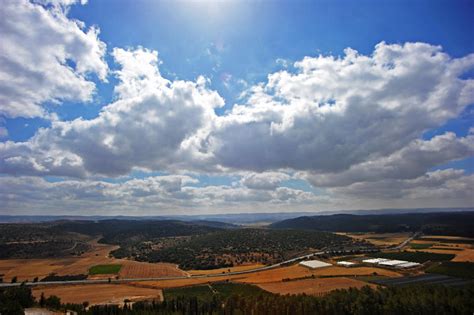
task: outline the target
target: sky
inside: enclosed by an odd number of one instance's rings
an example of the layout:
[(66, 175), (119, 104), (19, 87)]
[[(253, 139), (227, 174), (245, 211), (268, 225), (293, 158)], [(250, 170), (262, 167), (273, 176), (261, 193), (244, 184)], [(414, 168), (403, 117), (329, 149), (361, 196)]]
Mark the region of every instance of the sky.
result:
[(3, 0), (0, 13), (0, 215), (149, 215), (311, 211), (394, 208), (474, 207), (474, 1), (297, 1), (270, 1), (223, 0), (219, 1)]

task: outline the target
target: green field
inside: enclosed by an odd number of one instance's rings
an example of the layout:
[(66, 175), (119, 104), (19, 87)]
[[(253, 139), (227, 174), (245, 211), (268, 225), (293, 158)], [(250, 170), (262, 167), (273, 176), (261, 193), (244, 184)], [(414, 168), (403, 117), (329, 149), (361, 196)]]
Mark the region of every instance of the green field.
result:
[(431, 243), (423, 243), (425, 244), (419, 243), (410, 243), (410, 245), (409, 245), (411, 249), (426, 249), (430, 248), (435, 244)]
[(423, 263), (429, 261), (447, 261), (452, 259), (456, 256), (453, 254), (445, 254), (424, 252), (420, 251), (412, 252), (405, 251), (403, 252), (394, 252), (378, 253), (374, 253), (367, 256), (373, 257), (399, 260), (403, 260), (413, 262)]
[(195, 297), (199, 300), (204, 301), (211, 301), (215, 295), (221, 298), (226, 298), (232, 295), (249, 296), (257, 296), (261, 294), (265, 294), (269, 295), (272, 294), (263, 290), (256, 286), (247, 284), (225, 283), (211, 283), (208, 285), (202, 285), (178, 288), (171, 288), (163, 290), (164, 300), (171, 300), (180, 297)]
[(427, 269), (426, 272), (440, 274), (457, 277), (474, 279), (474, 263), (468, 262), (442, 262), (441, 264), (432, 266)]
[(122, 266), (123, 265), (117, 264), (108, 264), (104, 265), (98, 265), (94, 266), (89, 269), (89, 273), (90, 275), (107, 274), (117, 274), (120, 270)]

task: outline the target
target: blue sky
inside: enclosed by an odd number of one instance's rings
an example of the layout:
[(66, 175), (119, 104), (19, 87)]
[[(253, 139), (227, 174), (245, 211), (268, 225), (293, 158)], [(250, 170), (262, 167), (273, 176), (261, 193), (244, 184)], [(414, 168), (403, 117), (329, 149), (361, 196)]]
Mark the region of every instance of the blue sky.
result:
[[(474, 1), (163, 1), (90, 1), (86, 4), (44, 0), (32, 3), (9, 1), (3, 10), (7, 21), (0, 24), (0, 32), (9, 39), (1, 49), (0, 96), (1, 159), (3, 212), (46, 213), (124, 213), (229, 212), (319, 210), (357, 208), (448, 206), (474, 206), (468, 187), (473, 180), (473, 141), (474, 102), (472, 89), (474, 41)], [(173, 87), (176, 82), (195, 82), (188, 92), (201, 94), (191, 112)], [(25, 182), (35, 183), (35, 190), (49, 192), (49, 197), (62, 199), (63, 207), (53, 206), (48, 199), (37, 201), (35, 194), (16, 193), (14, 187), (27, 190)], [(414, 72), (382, 73), (374, 66), (380, 58), (401, 66), (410, 64)], [(350, 84), (361, 73), (374, 84)], [(161, 97), (163, 92), (176, 93), (170, 106)], [(348, 47), (357, 51), (359, 59), (349, 63)], [(352, 63), (361, 68), (353, 74), (346, 74)], [(26, 29), (33, 31), (22, 39), (16, 31)], [(157, 126), (146, 119), (155, 113)], [(151, 100), (137, 99), (145, 95), (155, 95)], [(200, 78), (206, 81), (204, 89), (198, 84)], [(342, 84), (331, 86), (333, 80), (342, 80)], [(121, 101), (129, 107), (118, 111)], [(372, 58), (372, 68), (363, 58)], [(363, 92), (377, 86), (371, 95)], [(326, 108), (316, 113), (313, 106)], [(136, 145), (141, 139), (146, 150)], [(325, 64), (316, 61), (321, 54)], [(169, 87), (158, 82), (167, 79)], [(313, 61), (320, 72), (313, 71)]]

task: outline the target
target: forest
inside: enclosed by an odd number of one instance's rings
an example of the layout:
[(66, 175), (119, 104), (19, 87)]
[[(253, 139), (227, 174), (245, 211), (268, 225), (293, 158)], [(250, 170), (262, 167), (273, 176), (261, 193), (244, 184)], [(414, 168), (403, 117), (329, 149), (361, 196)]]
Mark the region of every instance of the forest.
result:
[(470, 237), (474, 237), (474, 212), (443, 212), (439, 213), (416, 213), (394, 214), (372, 215), (360, 215), (344, 214), (330, 215), (306, 216), (285, 220), (271, 224), (269, 227), (279, 229), (300, 229), (341, 232), (368, 232), (381, 233), (404, 232), (414, 232), (421, 231), (426, 234), (433, 235), (450, 235)]
[[(254, 229), (228, 229), (177, 240), (173, 245), (164, 246), (139, 243), (132, 248), (125, 246), (111, 253), (116, 257), (123, 257), (133, 252), (137, 260), (152, 262), (168, 262), (177, 263), (181, 269), (209, 269), (230, 267), (235, 264), (254, 263), (271, 264), (283, 261), (296, 256), (305, 254), (312, 250), (319, 250), (327, 248), (356, 247), (371, 247), (372, 245), (363, 241), (356, 241), (348, 237), (331, 233), (314, 231), (282, 230)], [(153, 249), (153, 246), (158, 246), (158, 249)]]

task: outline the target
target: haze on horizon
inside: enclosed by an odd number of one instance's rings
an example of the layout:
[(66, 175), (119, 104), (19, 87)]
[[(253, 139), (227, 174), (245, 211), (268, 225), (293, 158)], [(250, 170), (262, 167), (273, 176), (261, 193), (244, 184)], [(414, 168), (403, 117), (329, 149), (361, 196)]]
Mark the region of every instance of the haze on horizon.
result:
[(474, 207), (474, 2), (470, 1), (265, 1), (152, 1), (4, 0), (0, 12), (0, 215), (149, 215), (308, 211), (393, 208)]

